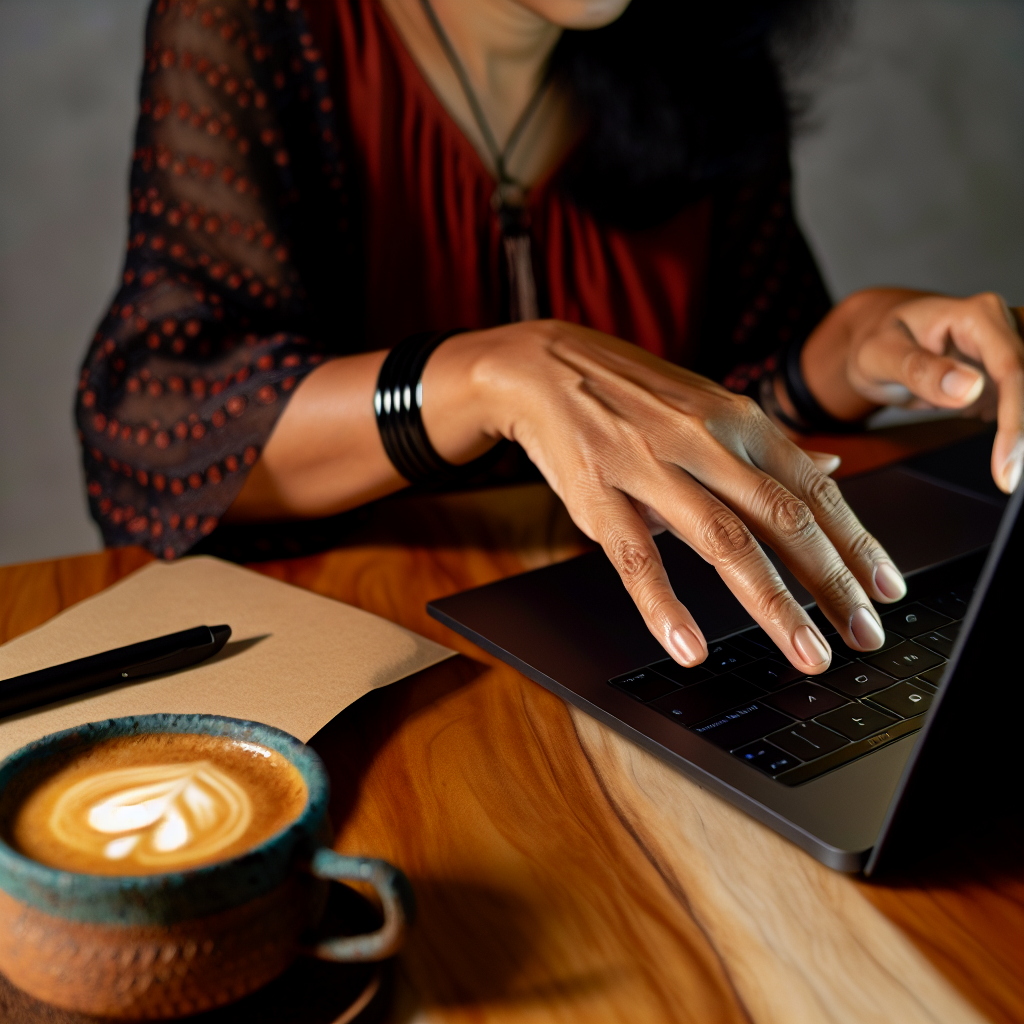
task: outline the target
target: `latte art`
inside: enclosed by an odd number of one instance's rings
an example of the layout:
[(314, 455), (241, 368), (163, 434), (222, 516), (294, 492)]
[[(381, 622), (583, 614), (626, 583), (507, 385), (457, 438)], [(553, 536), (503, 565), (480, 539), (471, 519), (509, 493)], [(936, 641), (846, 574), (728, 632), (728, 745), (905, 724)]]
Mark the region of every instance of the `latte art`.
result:
[(296, 819), (306, 804), (307, 792), (301, 774), (286, 757), (260, 745), (220, 736), (166, 733), (123, 737), (94, 744), (44, 776), (26, 782), (24, 793), (0, 793), (0, 830), (21, 853), (50, 866), (77, 872), (114, 875), (149, 874), (185, 870), (234, 856), (254, 847)]
[(253, 817), (252, 803), (246, 791), (227, 774), (207, 761), (160, 764), (104, 771), (80, 780), (59, 797), (48, 822), (52, 833), (69, 848), (119, 861), (131, 860), (148, 867), (178, 867), (192, 861), (205, 860), (228, 848), (245, 833)]

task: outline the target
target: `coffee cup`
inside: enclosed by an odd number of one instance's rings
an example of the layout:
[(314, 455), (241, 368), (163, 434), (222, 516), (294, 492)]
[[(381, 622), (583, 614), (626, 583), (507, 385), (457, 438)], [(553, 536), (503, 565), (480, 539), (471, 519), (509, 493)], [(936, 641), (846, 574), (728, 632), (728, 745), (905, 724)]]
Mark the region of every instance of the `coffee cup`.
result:
[[(169, 1018), (189, 1015), (236, 1000), (279, 976), (300, 953), (341, 962), (385, 959), (400, 947), (412, 907), (409, 883), (398, 869), (378, 859), (342, 856), (331, 849), (327, 813), (329, 781), (318, 754), (291, 735), (266, 725), (217, 716), (156, 714), (93, 723), (49, 735), (17, 751), (0, 764), (0, 969), (14, 984), (35, 997), (64, 1008), (111, 1018)], [(308, 938), (325, 911), (329, 881), (364, 881), (377, 892), (384, 918), (381, 929), (366, 935)]]

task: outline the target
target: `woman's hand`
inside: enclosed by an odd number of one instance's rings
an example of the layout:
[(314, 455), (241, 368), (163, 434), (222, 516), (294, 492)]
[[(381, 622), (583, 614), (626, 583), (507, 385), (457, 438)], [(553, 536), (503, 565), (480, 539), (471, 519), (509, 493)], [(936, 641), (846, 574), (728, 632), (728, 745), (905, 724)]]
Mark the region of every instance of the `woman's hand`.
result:
[(883, 404), (913, 405), (962, 410), (966, 414), (997, 418), (998, 430), (992, 453), (992, 474), (998, 486), (1009, 494), (1017, 485), (1024, 465), (1024, 345), (1014, 317), (1000, 296), (989, 292), (961, 299), (895, 289), (874, 289), (853, 294), (825, 319), (805, 345), (800, 363), (808, 386), (825, 409), (841, 419), (858, 419)]
[(569, 324), (549, 321), (519, 324), (457, 336), (440, 347), (428, 363), (423, 381), (425, 427), (439, 453), (453, 461), (468, 461), (501, 435), (520, 443), (565, 503), (573, 519), (587, 535), (601, 544), (652, 632), (676, 661), (691, 666), (707, 657), (706, 642), (692, 614), (675, 598), (650, 529), (665, 526), (715, 566), (727, 585), (795, 666), (811, 674), (826, 670), (831, 654), (820, 632), (787, 589), (756, 540), (775, 549), (853, 649), (870, 650), (879, 647), (885, 634), (868, 597), (885, 602), (901, 597), (906, 589), (890, 558), (854, 517), (833, 481), (779, 431), (752, 401), (604, 334)]

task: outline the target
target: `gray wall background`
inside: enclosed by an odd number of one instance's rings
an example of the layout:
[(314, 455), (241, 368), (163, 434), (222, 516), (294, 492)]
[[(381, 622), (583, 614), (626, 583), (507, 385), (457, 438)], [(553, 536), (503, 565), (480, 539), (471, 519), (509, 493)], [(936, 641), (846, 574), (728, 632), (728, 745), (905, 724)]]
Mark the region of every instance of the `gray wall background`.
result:
[[(98, 549), (100, 537), (87, 514), (70, 411), (78, 365), (119, 274), (126, 231), (126, 187), (146, 0), (0, 0), (0, 565)], [(873, 284), (898, 283), (965, 294), (984, 289), (1000, 290), (1012, 303), (1024, 303), (1024, 0), (856, 0), (851, 28), (826, 61), (804, 77), (815, 98), (810, 129), (798, 141), (795, 156), (798, 210), (835, 296)]]

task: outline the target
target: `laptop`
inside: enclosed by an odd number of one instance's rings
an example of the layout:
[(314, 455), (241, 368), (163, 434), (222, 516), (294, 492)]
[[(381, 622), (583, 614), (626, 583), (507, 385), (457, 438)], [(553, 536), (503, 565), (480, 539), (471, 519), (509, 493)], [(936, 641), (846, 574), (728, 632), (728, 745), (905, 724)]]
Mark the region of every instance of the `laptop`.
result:
[(849, 649), (774, 553), (767, 551), (793, 593), (822, 628), (835, 654), (829, 672), (811, 679), (791, 666), (702, 558), (667, 532), (656, 539), (676, 593), (695, 616), (710, 643), (706, 663), (688, 670), (670, 660), (648, 631), (611, 565), (600, 551), (438, 600), (427, 606), (432, 616), (783, 835), (833, 869), (872, 875), (883, 869), (898, 870), (1019, 802), (1019, 694), (1024, 678), (1020, 660), (1023, 487), (1008, 500), (972, 484), (985, 450), (976, 441), (906, 464), (896, 465), (839, 481), (845, 497), (866, 527), (883, 543), (907, 578), (908, 594), (898, 604), (877, 606), (887, 633), (883, 649), (866, 654)]

